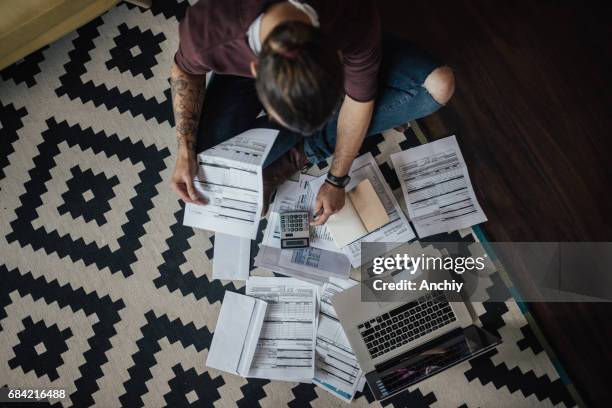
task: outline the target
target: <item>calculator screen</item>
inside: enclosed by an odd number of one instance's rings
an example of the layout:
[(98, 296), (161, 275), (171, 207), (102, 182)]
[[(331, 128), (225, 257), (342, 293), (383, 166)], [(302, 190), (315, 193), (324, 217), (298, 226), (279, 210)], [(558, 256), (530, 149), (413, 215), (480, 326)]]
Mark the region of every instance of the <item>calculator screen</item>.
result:
[(304, 239), (295, 239), (291, 240), (284, 240), (284, 245), (287, 246), (302, 246), (306, 244), (306, 240)]

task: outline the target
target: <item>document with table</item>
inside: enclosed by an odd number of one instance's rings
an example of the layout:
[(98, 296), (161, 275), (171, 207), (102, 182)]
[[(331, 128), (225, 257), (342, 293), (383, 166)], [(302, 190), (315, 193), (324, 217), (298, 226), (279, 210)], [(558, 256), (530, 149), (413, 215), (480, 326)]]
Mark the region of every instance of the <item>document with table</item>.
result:
[(194, 185), (198, 193), (207, 201), (206, 205), (185, 204), (184, 224), (190, 226), (255, 240), (263, 206), (263, 189), (262, 166), (278, 134), (278, 130), (264, 129), (251, 129), (203, 152), (198, 155), (198, 173), (194, 179)]
[(337, 293), (358, 284), (355, 280), (340, 280), (332, 278), (321, 287), (321, 299), (319, 321), (317, 332), (316, 349), (315, 375), (313, 382), (338, 397), (348, 402), (352, 400), (356, 391), (362, 389), (364, 382), (364, 374), (360, 367), (341, 326), (331, 302), (331, 298)]
[(408, 210), (409, 216), (415, 227), (420, 238), (440, 233), (447, 233), (488, 221), (475, 196), (465, 162), (454, 135), (449, 137), (419, 146), (391, 155), (392, 162), (400, 181)]
[(262, 328), (248, 376), (251, 377), (285, 381), (303, 381), (314, 377), (318, 291), (318, 286), (292, 278), (258, 277), (251, 277), (247, 280), (246, 289), (246, 294), (267, 302), (267, 307)]

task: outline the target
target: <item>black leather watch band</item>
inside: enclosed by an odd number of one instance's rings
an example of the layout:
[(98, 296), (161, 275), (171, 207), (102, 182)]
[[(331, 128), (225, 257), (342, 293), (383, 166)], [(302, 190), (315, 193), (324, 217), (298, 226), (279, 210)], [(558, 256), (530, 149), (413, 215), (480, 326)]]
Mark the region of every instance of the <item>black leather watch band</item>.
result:
[(326, 178), (326, 182), (327, 182), (332, 185), (339, 188), (343, 188), (347, 186), (350, 181), (350, 176), (346, 175), (341, 177), (335, 176), (330, 172), (329, 171)]

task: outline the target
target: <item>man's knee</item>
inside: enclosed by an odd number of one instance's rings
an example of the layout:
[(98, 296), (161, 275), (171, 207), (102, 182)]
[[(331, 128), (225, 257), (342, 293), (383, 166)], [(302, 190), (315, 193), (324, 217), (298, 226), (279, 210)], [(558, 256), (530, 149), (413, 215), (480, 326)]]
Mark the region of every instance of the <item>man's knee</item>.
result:
[(427, 77), (423, 85), (428, 91), (435, 101), (443, 105), (447, 103), (453, 95), (455, 88), (455, 81), (454, 74), (451, 68), (447, 66), (442, 66), (432, 71)]

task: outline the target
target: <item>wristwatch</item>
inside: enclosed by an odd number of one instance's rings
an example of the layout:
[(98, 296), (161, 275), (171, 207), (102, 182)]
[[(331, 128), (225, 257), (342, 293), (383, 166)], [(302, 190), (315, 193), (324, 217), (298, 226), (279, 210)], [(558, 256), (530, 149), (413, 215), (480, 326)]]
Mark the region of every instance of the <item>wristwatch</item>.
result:
[(343, 188), (347, 186), (350, 181), (351, 177), (347, 175), (339, 177), (338, 176), (334, 176), (331, 172), (328, 172), (327, 176), (325, 181), (330, 184), (334, 186), (339, 188)]

